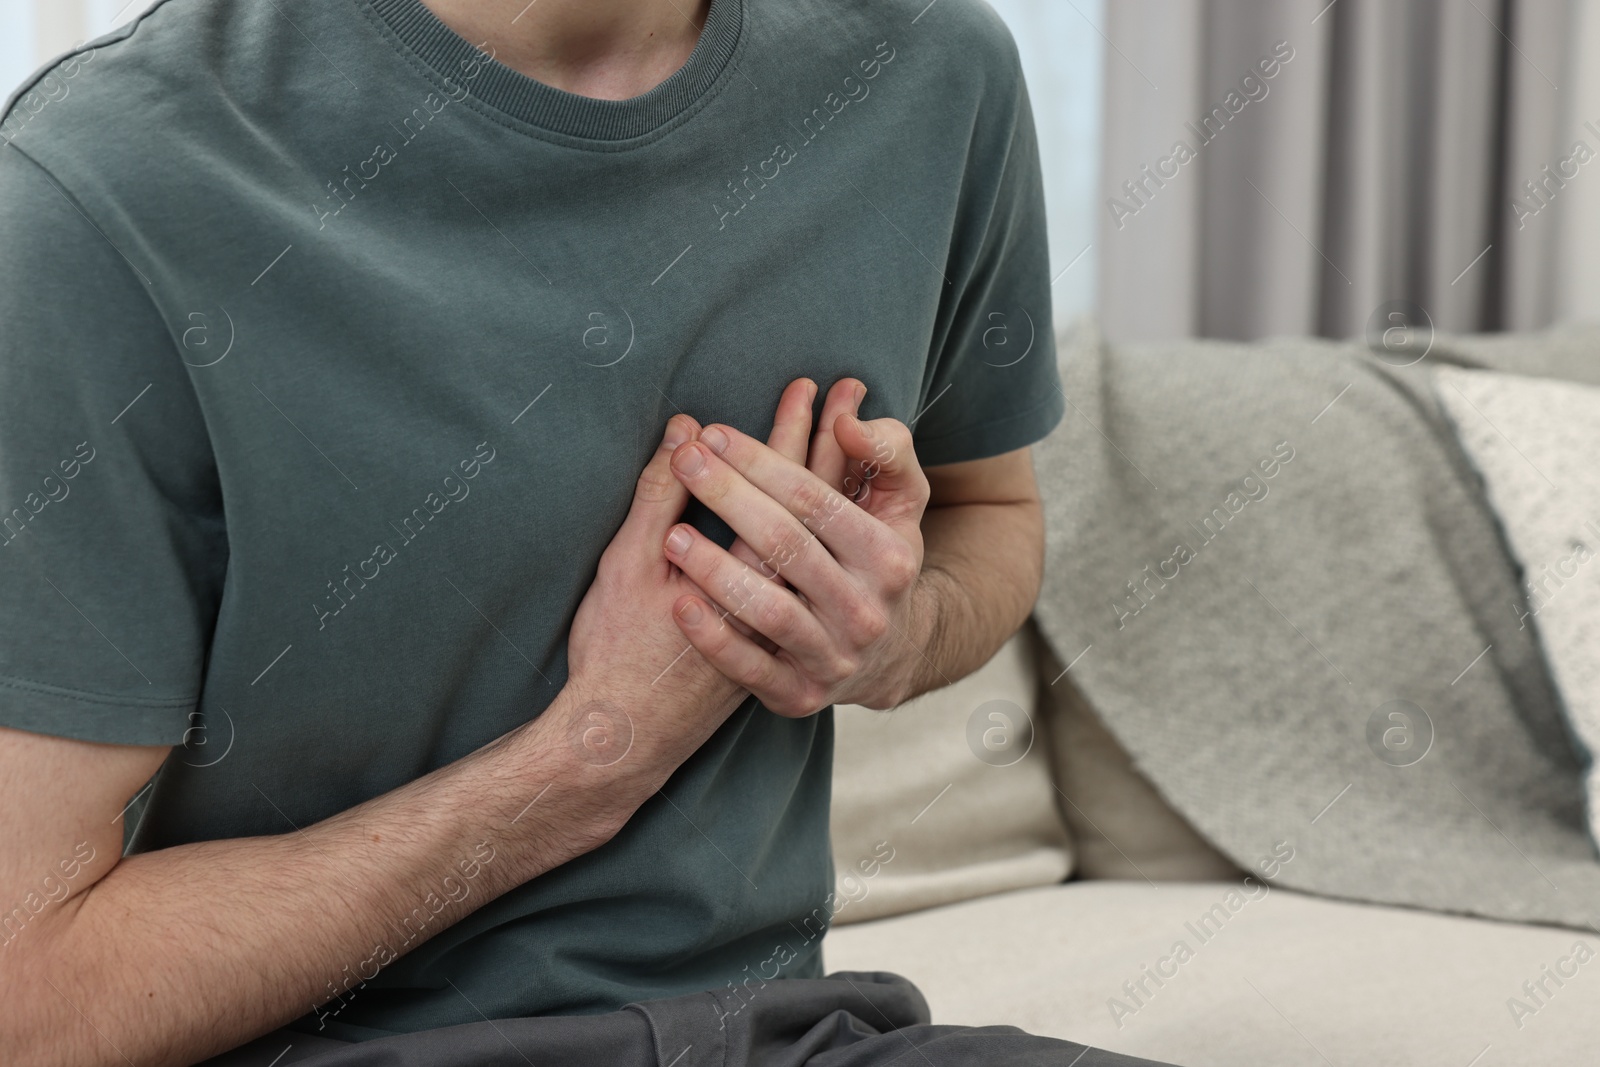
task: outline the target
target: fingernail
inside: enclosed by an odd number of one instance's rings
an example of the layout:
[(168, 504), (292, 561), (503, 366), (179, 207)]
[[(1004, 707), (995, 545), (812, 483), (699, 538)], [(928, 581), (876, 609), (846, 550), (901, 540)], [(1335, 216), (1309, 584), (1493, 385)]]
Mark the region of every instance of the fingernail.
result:
[(858, 385), (856, 389), (854, 399), (855, 409), (858, 410), (866, 394), (866, 389), (864, 385)]
[(674, 419), (668, 422), (662, 444), (669, 449), (675, 449), (689, 439), (689, 433), (682, 423)]
[(692, 446), (679, 451), (674, 458), (674, 465), (681, 472), (687, 475), (696, 475), (705, 467), (705, 460), (701, 449)]
[(673, 528), (666, 540), (666, 549), (669, 554), (676, 557), (682, 557), (689, 549), (692, 543), (692, 537), (680, 526)]
[(704, 617), (704, 612), (697, 601), (690, 601), (684, 605), (678, 614), (689, 626), (698, 625)]
[(719, 427), (711, 426), (703, 430), (700, 439), (715, 452), (720, 455), (724, 453), (729, 443), (727, 436)]
[(857, 423), (858, 429), (862, 436), (867, 438), (871, 438), (875, 436), (875, 431), (870, 425), (856, 416), (852, 416)]
[(818, 385), (813, 381), (808, 380), (808, 403), (814, 404), (816, 398), (818, 393)]

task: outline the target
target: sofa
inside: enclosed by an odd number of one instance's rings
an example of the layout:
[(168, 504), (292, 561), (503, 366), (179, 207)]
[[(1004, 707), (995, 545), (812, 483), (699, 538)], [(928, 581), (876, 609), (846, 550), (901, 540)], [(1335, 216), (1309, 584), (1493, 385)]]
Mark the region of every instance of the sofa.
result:
[[(1297, 842), (1263, 840), (1247, 861), (1203, 835), (1122, 744), (1078, 682), (1088, 677), (1031, 622), (974, 675), (889, 712), (837, 707), (832, 828), (836, 886), (824, 959), (828, 971), (891, 970), (912, 979), (926, 995), (936, 1023), (1006, 1025), (1188, 1067), (1381, 1063), (1458, 1067), (1600, 1063), (1600, 933), (1584, 922), (1514, 922), (1332, 891), (1304, 891), (1306, 863), (1295, 866)], [(1186, 716), (1186, 693), (1173, 691), (1159, 712), (1177, 724)], [(1282, 883), (1286, 871), (1296, 871), (1301, 890)], [(1600, 332), (1587, 338), (1600, 362)], [(1331, 876), (1311, 884), (1340, 886)]]
[[(910, 977), (926, 995), (936, 1023), (1001, 1024), (1186, 1067), (1402, 1064), (1430, 1067), (1588, 1064), (1600, 1061), (1600, 963), (1578, 962), (1575, 945), (1600, 946), (1592, 933), (1335, 900), (1276, 887), (1236, 871), (1167, 807), (1069, 692), (1030, 630), (1014, 638), (978, 673), (888, 713), (850, 707), (837, 708), (833, 832), (837, 883), (834, 922), (824, 944), (828, 970), (888, 970)], [(1008, 764), (977, 758), (966, 740), (975, 712), (999, 701), (1028, 712), (1019, 758)], [(986, 729), (1006, 729), (984, 712), (977, 720)], [(1507, 1008), (1513, 997), (1533, 1013)]]

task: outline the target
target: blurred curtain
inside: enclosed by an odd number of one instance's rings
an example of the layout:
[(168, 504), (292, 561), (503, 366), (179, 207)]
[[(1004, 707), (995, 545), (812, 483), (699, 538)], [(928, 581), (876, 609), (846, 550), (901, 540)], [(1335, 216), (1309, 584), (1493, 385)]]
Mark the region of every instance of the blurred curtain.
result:
[(1564, 218), (1577, 210), (1581, 185), (1600, 186), (1600, 115), (1579, 114), (1577, 40), (1589, 31), (1574, 0), (1108, 0), (1100, 230), (1100, 311), (1108, 335), (1121, 341), (1195, 336), (1247, 339), (1278, 334), (1358, 335), (1381, 306), (1400, 300), (1418, 305), (1438, 330), (1534, 329), (1555, 319), (1564, 293), (1558, 277), (1573, 257), (1561, 244)]

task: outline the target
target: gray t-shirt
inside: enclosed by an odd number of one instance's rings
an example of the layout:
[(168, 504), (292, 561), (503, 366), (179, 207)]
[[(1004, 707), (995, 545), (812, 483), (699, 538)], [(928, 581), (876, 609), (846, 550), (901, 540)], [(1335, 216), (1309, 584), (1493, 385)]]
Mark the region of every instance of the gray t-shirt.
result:
[[(136, 811), (135, 852), (207, 839), (290, 833), (451, 762), (538, 714), (564, 683), (569, 623), (668, 417), (679, 410), (765, 436), (785, 382), (857, 375), (870, 386), (863, 414), (913, 422), (919, 459), (929, 466), (988, 457), (1038, 441), (1064, 412), (1053, 357), (1043, 201), (1032, 122), (1013, 41), (979, 0), (717, 0), (689, 63), (646, 96), (614, 103), (560, 93), (492, 61), (413, 0), (165, 0), (138, 21), (43, 72), (14, 98), (0, 132), (0, 725), (99, 742), (178, 745)], [(608, 845), (512, 891), (385, 966), (367, 959), (330, 978), (342, 996), (301, 1025), (351, 1039), (519, 1014), (588, 1013), (773, 974), (816, 976), (831, 887), (828, 835), (832, 714), (781, 719), (749, 700)]]

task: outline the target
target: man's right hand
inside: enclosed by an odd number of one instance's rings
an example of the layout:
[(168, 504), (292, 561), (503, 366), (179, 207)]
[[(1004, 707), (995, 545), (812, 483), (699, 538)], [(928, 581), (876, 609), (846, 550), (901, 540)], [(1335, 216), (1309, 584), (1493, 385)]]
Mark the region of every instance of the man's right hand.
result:
[(673, 449), (699, 435), (699, 424), (681, 413), (670, 420), (661, 443), (637, 481), (629, 514), (600, 558), (594, 580), (580, 604), (569, 635), (567, 691), (573, 698), (563, 732), (588, 763), (628, 771), (640, 770), (661, 781), (707, 739), (747, 694), (692, 649), (669, 620), (674, 601), (698, 588), (666, 560), (660, 546), (667, 532), (683, 513), (688, 497), (669, 469)]
[[(661, 546), (669, 531), (681, 518), (690, 496), (669, 466), (674, 449), (699, 435), (699, 423), (681, 413), (669, 420), (663, 439), (637, 481), (629, 514), (601, 557), (594, 580), (579, 607), (570, 632), (568, 649), (570, 710), (561, 730), (589, 764), (644, 774), (643, 783), (656, 788), (750, 695), (707, 662), (670, 621), (674, 604), (689, 594), (679, 610), (724, 615), (698, 586), (667, 560)], [(769, 446), (802, 464), (806, 459), (816, 386), (801, 378), (785, 388), (777, 408)], [(749, 552), (740, 542), (733, 552)]]

